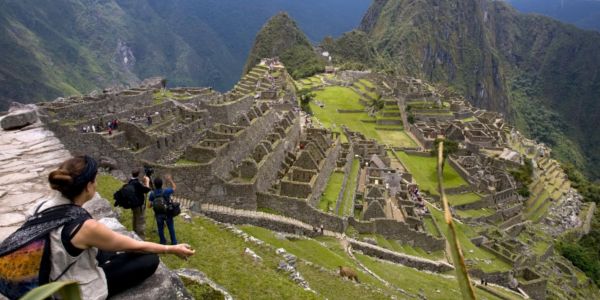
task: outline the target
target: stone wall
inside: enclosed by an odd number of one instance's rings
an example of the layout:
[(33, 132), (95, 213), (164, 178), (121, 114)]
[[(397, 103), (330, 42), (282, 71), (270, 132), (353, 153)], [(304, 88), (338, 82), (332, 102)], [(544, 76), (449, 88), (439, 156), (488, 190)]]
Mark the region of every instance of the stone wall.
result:
[(232, 124), (243, 114), (249, 111), (252, 106), (253, 106), (254, 102), (252, 95), (248, 95), (235, 101), (228, 102), (224, 102), (219, 104), (209, 104), (205, 107), (208, 111), (212, 119), (221, 122), (228, 124)]
[[(353, 162), (354, 152), (353, 154), (352, 147), (350, 147), (348, 153), (344, 159), (346, 162), (343, 169), (344, 176), (341, 188), (336, 201), (336, 207), (335, 211), (339, 214), (340, 214), (339, 210), (343, 201), (343, 199), (347, 185), (349, 180), (353, 180), (353, 178), (350, 178), (350, 174)], [(345, 215), (345, 213), (341, 211), (341, 215)]]
[(268, 190), (277, 179), (279, 169), (280, 171), (281, 164), (284, 160), (287, 152), (292, 151), (297, 145), (300, 138), (300, 118), (295, 118), (292, 126), (289, 127), (286, 131), (286, 138), (279, 140), (273, 146), (272, 144), (273, 149), (259, 164), (259, 170), (256, 177), (256, 190), (260, 192), (264, 192)]
[(353, 250), (358, 250), (362, 252), (366, 255), (377, 257), (382, 259), (401, 264), (405, 266), (421, 270), (439, 273), (443, 273), (455, 269), (450, 264), (439, 261), (433, 261), (417, 257), (395, 252), (379, 247), (374, 246), (370, 244), (353, 240), (349, 240)]
[(336, 166), (337, 159), (341, 149), (341, 140), (338, 136), (333, 145), (328, 149), (324, 160), (320, 164), (320, 168), (312, 188), (312, 193), (309, 202), (314, 206), (318, 205), (318, 201), (320, 200), (321, 196), (325, 189), (329, 179)]
[(532, 299), (537, 300), (542, 300), (546, 299), (547, 279), (539, 277), (539, 275), (527, 268), (518, 272), (524, 280), (519, 280), (519, 287), (527, 293)]
[(320, 233), (313, 231), (313, 227), (293, 219), (276, 215), (253, 211), (241, 210), (235, 210), (228, 207), (221, 207), (209, 205), (202, 205), (200, 210), (204, 215), (220, 222), (241, 225), (253, 225), (269, 229), (275, 231), (307, 236), (312, 237), (320, 235)]
[(273, 126), (278, 120), (277, 114), (274, 110), (269, 110), (261, 117), (254, 119), (248, 127), (241, 131), (235, 134), (234, 140), (228, 143), (223, 150), (219, 153), (219, 157), (214, 162), (214, 168), (215, 174), (226, 178), (230, 172), (245, 158), (251, 153), (252, 153), (255, 147), (270, 133), (273, 128)]
[(316, 227), (323, 225), (325, 229), (340, 233), (345, 231), (347, 223), (344, 219), (323, 212), (309, 205), (307, 201), (301, 199), (266, 193), (259, 193), (257, 195), (257, 207), (271, 209), (285, 216), (296, 219)]
[(468, 272), (471, 277), (477, 277), (475, 278), (485, 279), (487, 282), (496, 284), (507, 287), (509, 286), (509, 272), (498, 272), (486, 273), (479, 269), (469, 269)]
[(73, 155), (87, 154), (98, 160), (103, 157), (109, 157), (115, 160), (120, 169), (126, 172), (135, 168), (139, 168), (142, 164), (130, 151), (122, 149), (117, 149), (99, 134), (93, 133), (81, 134), (76, 130), (66, 126), (62, 126), (57, 123), (50, 123), (46, 122), (48, 128), (55, 133), (56, 136), (61, 142)]
[(348, 225), (352, 226), (361, 234), (379, 234), (387, 238), (401, 241), (412, 246), (418, 247), (428, 251), (437, 251), (445, 249), (445, 240), (434, 237), (424, 232), (416, 231), (407, 224), (405, 223), (389, 219), (373, 219), (370, 221), (358, 221), (351, 217), (348, 220)]
[(447, 161), (449, 165), (453, 167), (459, 174), (464, 179), (471, 184), (473, 184), (474, 181), (468, 171), (466, 170), (457, 162), (451, 157), (448, 157)]
[(586, 215), (581, 217), (582, 221), (581, 231), (582, 235), (585, 235), (589, 233), (591, 229), (592, 220), (597, 207), (596, 208), (596, 203), (592, 202), (589, 203), (590, 206), (588, 210)]

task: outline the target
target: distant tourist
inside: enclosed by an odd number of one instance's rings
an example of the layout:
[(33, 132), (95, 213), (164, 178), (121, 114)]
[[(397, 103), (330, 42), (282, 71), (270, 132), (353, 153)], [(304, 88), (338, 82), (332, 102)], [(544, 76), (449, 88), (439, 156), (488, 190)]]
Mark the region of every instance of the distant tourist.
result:
[(144, 175), (141, 182), (139, 178), (140, 170), (138, 169), (132, 171), (132, 176), (128, 183), (134, 186), (135, 191), (135, 195), (136, 199), (135, 203), (139, 204), (139, 206), (132, 207), (133, 228), (136, 233), (141, 239), (145, 240), (145, 202), (146, 194), (151, 191), (150, 184), (150, 179), (148, 176)]
[(166, 239), (164, 233), (164, 226), (166, 222), (171, 240), (171, 244), (175, 245), (177, 242), (174, 225), (173, 216), (168, 211), (168, 206), (171, 202), (171, 197), (176, 189), (176, 185), (170, 175), (166, 175), (165, 179), (171, 187), (163, 188), (163, 181), (160, 177), (154, 178), (154, 190), (150, 193), (149, 198), (150, 201), (148, 206), (153, 208), (155, 215), (160, 242), (162, 244), (166, 244)]
[(147, 117), (147, 124), (148, 126), (152, 125), (153, 119), (152, 121), (152, 117), (153, 116), (149, 115)]
[[(81, 207), (95, 196), (97, 188), (97, 162), (89, 156), (78, 156), (67, 160), (48, 175), (51, 188), (60, 192), (37, 207), (34, 211), (42, 213), (49, 209), (56, 212), (74, 213), (84, 216), (55, 229), (50, 232), (50, 257), (51, 265), (49, 278), (67, 281), (71, 280), (79, 282), (83, 299), (105, 299), (141, 283), (154, 273), (159, 263), (158, 253), (171, 253), (183, 258), (193, 255), (195, 251), (187, 244), (167, 246), (149, 242), (139, 241), (113, 231), (101, 223), (93, 219), (91, 215)], [(66, 217), (57, 214), (56, 219)]]

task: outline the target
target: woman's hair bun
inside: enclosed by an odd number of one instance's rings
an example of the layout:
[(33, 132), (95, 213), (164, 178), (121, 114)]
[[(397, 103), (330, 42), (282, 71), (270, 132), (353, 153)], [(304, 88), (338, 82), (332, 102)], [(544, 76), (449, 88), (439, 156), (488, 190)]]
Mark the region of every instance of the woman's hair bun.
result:
[(49, 175), (49, 182), (52, 189), (62, 192), (66, 191), (73, 183), (73, 179), (71, 175), (65, 170), (61, 169), (59, 169), (52, 171)]

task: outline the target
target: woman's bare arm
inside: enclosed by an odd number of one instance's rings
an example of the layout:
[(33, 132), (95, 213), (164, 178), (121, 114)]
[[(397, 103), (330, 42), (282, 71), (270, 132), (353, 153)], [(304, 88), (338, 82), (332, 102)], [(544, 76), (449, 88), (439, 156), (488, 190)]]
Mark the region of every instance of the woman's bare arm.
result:
[(74, 246), (81, 249), (86, 249), (92, 247), (107, 251), (124, 251), (137, 252), (160, 253), (171, 253), (183, 258), (194, 254), (196, 252), (189, 245), (183, 244), (168, 246), (155, 243), (136, 240), (124, 235), (114, 232), (104, 225), (94, 220), (87, 220), (82, 226), (78, 233), (75, 235), (71, 241)]

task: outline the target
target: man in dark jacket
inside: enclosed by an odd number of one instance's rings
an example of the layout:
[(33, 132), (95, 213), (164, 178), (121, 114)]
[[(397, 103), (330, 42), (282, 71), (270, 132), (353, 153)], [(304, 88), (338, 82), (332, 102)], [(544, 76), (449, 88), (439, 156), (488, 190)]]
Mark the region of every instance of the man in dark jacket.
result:
[(137, 235), (143, 240), (145, 240), (145, 202), (146, 194), (152, 190), (149, 186), (150, 180), (148, 176), (144, 176), (142, 181), (139, 180), (140, 170), (138, 169), (132, 171), (132, 177), (129, 181), (129, 183), (134, 185), (135, 189), (135, 194), (137, 199), (136, 203), (141, 203), (141, 205), (136, 207), (132, 207), (133, 219), (133, 228)]

